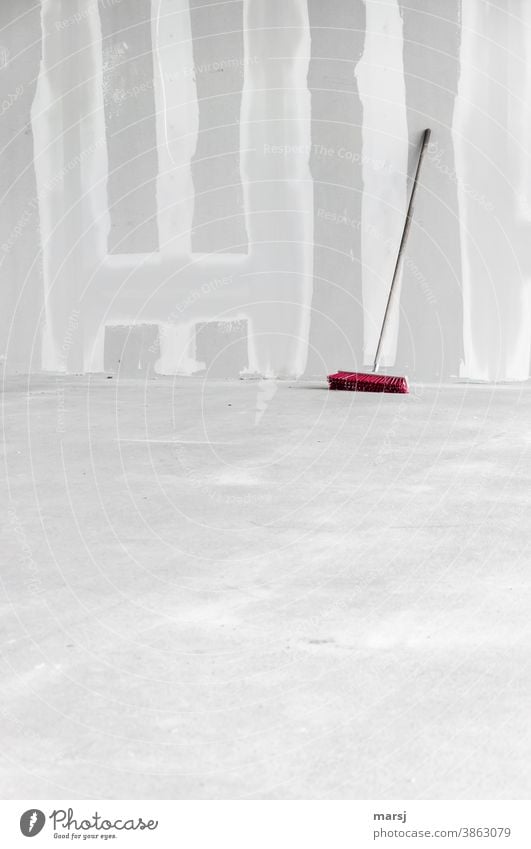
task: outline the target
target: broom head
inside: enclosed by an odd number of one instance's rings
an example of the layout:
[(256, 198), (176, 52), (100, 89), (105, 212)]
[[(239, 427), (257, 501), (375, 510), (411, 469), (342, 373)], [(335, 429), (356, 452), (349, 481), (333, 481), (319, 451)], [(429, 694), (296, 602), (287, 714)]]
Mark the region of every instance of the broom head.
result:
[(406, 377), (392, 376), (370, 373), (370, 374), (353, 372), (340, 371), (336, 373), (328, 376), (329, 388), (332, 390), (340, 390), (374, 392), (381, 392), (405, 394), (409, 392), (408, 382)]

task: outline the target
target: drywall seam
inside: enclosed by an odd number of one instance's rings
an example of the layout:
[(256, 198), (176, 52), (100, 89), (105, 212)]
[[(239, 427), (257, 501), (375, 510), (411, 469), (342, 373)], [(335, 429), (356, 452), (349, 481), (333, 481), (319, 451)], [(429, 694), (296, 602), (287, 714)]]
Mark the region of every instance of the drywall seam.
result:
[(308, 348), (313, 266), (313, 187), (309, 168), (311, 104), (307, 81), (311, 49), (310, 27), (306, 0), (287, 0), (280, 4), (266, 5), (258, 0), (248, 0), (244, 9), (245, 78), (242, 97), (241, 128), (242, 170), (251, 269), (255, 269), (249, 278), (251, 305), (248, 310), (250, 333), (249, 370), (264, 376), (298, 376), (304, 372)]
[(519, 1), (519, 15), (509, 15), (506, 8), (486, 5), (478, 0), (471, 0), (463, 5), (462, 18), (461, 73), (453, 127), (457, 174), (463, 274), (463, 337), (464, 359), (460, 372), (462, 377), (474, 380), (496, 381), (528, 379), (531, 348), (531, 317), (529, 245), (530, 226), (522, 213), (522, 197), (528, 191), (524, 183), (526, 172), (526, 123), (518, 113), (516, 121), (514, 103), (525, 104), (529, 62), (529, 51), (522, 29), (523, 7)]
[[(86, 316), (80, 301), (84, 280), (105, 254), (108, 219), (104, 177), (107, 169), (101, 71), (101, 30), (97, 0), (64, 2), (42, 1), (43, 55), (32, 112), (32, 127), (35, 150), (35, 168), (41, 226), (45, 320), (42, 345), (42, 368), (51, 371), (83, 371), (85, 366), (83, 326)], [(68, 25), (71, 15), (75, 22)]]
[[(399, 0), (372, 1), (366, 3), (366, 30), (364, 53), (355, 71), (363, 108), (362, 168), (363, 182), (361, 237), (362, 287), (364, 322), (364, 363), (369, 364), (374, 359), (405, 215), (407, 196), (408, 140), (407, 115), (403, 60), (403, 28)], [(392, 365), (395, 361), (398, 337), (401, 278), (397, 283), (398, 295), (389, 321), (382, 352), (382, 365)]]

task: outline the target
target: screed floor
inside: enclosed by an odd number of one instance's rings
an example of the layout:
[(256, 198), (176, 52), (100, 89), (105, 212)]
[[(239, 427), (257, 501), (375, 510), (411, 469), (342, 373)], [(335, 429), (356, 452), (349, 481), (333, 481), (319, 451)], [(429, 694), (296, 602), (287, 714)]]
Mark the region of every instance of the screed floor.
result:
[(531, 392), (528, 385), (416, 387), (408, 397), (329, 392), (317, 384), (170, 379), (111, 380), (100, 378), (20, 378), (6, 383), (3, 396), (5, 477), (1, 582), (1, 792), (3, 798), (395, 798), (525, 798), (531, 794), (531, 660), (529, 545)]

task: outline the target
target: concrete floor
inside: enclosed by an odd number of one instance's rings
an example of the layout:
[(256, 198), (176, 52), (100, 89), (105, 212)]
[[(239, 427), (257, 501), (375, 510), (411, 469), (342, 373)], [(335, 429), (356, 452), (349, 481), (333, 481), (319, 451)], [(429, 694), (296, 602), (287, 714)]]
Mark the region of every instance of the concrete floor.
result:
[(526, 798), (531, 794), (530, 723), (531, 593), (529, 572), (531, 391), (529, 385), (419, 387), (408, 397), (329, 392), (320, 385), (160, 379), (147, 381), (41, 377), (8, 381), (3, 397), (6, 483), (1, 576), (1, 798), (395, 798)]

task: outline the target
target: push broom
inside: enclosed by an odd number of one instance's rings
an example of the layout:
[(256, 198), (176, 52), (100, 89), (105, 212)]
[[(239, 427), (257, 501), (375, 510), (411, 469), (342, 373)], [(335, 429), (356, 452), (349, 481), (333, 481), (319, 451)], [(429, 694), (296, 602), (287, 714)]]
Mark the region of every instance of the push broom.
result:
[(423, 134), (421, 147), (407, 211), (406, 217), (391, 284), (375, 356), (372, 372), (368, 373), (340, 371), (328, 376), (329, 388), (333, 390), (342, 390), (397, 393), (405, 394), (409, 392), (407, 378), (402, 376), (394, 376), (378, 374), (385, 332), (392, 306), (403, 255), (412, 220), (414, 203), (418, 180), (423, 159), (431, 134), (431, 129), (426, 129)]

